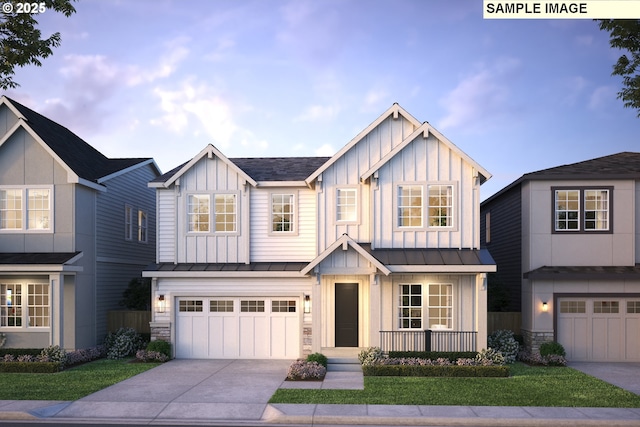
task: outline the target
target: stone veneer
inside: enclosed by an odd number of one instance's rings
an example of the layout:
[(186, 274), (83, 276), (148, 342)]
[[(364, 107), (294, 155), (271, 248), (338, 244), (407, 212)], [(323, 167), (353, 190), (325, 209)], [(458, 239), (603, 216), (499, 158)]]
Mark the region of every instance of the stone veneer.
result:
[(539, 353), (539, 349), (540, 345), (546, 342), (554, 341), (554, 332), (536, 332), (523, 329), (522, 328), (521, 333), (523, 337), (524, 345), (525, 349), (533, 353)]
[(303, 326), (303, 356), (307, 356), (312, 353), (312, 328), (310, 323), (305, 322)]
[(171, 326), (170, 322), (150, 322), (151, 340), (163, 340), (171, 343)]

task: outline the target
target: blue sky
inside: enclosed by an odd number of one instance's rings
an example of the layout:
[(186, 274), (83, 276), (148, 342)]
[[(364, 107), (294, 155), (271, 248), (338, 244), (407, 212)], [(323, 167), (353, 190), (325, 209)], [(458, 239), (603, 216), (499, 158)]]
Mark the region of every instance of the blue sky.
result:
[(255, 0), (164, 1), (160, 0), (82, 0), (74, 4), (78, 12), (68, 18), (50, 11), (38, 17), (44, 36), (59, 30), (63, 44), (39, 67), (17, 68), (15, 79), (22, 86), (6, 94), (66, 126), (109, 157), (153, 157), (164, 172), (193, 157), (210, 142), (230, 157), (332, 155), (396, 101), (419, 120), (429, 122), (494, 175), (481, 189), (484, 199), (525, 173), (623, 151), (640, 151), (640, 121), (635, 110), (625, 109), (616, 96), (621, 87), (621, 77), (611, 75), (612, 66), (621, 52), (609, 48), (609, 35), (590, 20), (483, 20), (481, 0)]

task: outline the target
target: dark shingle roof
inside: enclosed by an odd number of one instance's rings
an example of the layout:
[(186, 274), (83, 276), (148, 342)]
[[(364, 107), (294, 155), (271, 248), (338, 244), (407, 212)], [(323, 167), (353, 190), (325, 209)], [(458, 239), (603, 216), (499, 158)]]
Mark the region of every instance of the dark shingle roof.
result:
[(640, 278), (640, 265), (637, 264), (633, 266), (544, 266), (523, 274), (523, 278), (528, 279), (561, 280), (624, 280), (630, 279), (637, 280)]
[(144, 271), (170, 272), (178, 271), (201, 272), (269, 272), (298, 272), (308, 264), (304, 262), (253, 262), (248, 264), (244, 263), (179, 263), (181, 264), (167, 263), (151, 264)]
[(229, 160), (235, 164), (256, 181), (303, 181), (327, 161), (329, 157), (267, 157), (263, 158), (233, 158)]
[[(263, 157), (259, 158), (230, 158), (229, 160), (251, 177), (254, 181), (303, 181), (327, 161), (331, 157)], [(165, 182), (182, 169), (187, 161), (152, 181), (153, 182)]]
[(68, 253), (0, 253), (0, 265), (15, 264), (44, 265), (57, 265), (66, 263), (81, 253), (79, 252), (70, 252)]
[(497, 198), (501, 195), (524, 182), (531, 180), (587, 180), (610, 179), (640, 179), (640, 153), (632, 152), (621, 152), (619, 153), (579, 162), (536, 171), (525, 174), (513, 182), (497, 192), (481, 203), (484, 205)]
[(65, 127), (49, 119), (21, 104), (7, 97), (11, 103), (25, 118), (29, 126), (60, 158), (66, 164), (80, 177), (94, 183), (100, 178), (150, 159), (151, 158), (122, 158), (112, 159), (108, 158)]

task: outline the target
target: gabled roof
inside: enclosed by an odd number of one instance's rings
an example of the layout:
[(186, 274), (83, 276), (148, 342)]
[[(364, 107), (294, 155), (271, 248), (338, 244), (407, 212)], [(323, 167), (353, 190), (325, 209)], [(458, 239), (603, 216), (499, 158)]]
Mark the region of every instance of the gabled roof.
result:
[(354, 240), (350, 238), (347, 234), (344, 234), (327, 248), (305, 267), (301, 271), (302, 274), (307, 274), (312, 271), (315, 267), (339, 248), (346, 251), (349, 246), (370, 262), (384, 274), (388, 276), (391, 272), (386, 266)]
[[(12, 99), (2, 95), (0, 103), (6, 105), (19, 117), (19, 126), (23, 127), (45, 146), (56, 157), (78, 177), (91, 183), (98, 183), (100, 179), (125, 169), (144, 164), (152, 164), (157, 173), (161, 173), (152, 158), (108, 158), (65, 127), (47, 118)], [(6, 135), (0, 143), (0, 145), (6, 141), (10, 135)]]
[(408, 145), (421, 135), (426, 139), (431, 134), (442, 143), (475, 168), (480, 175), (480, 184), (491, 178), (491, 174), (452, 142), (433, 127), (429, 123), (425, 122), (382, 158), (360, 177), (363, 182), (370, 177), (385, 164), (398, 154)]
[(525, 174), (490, 197), (481, 204), (485, 204), (524, 182), (528, 181), (545, 180), (588, 180), (621, 179), (640, 179), (640, 153), (632, 152), (622, 152), (588, 160), (536, 171)]
[(416, 127), (419, 127), (421, 124), (418, 120), (401, 107), (398, 103), (394, 103), (392, 106), (362, 131), (340, 150), (332, 157), (328, 160), (319, 168), (310, 175), (306, 180), (307, 184), (309, 185), (323, 172), (333, 164), (354, 146), (365, 137), (376, 127), (389, 117), (396, 119), (401, 115), (409, 121)]
[(257, 182), (220, 152), (218, 149), (211, 144), (208, 144), (203, 150), (189, 161), (181, 165), (167, 173), (151, 181), (150, 186), (155, 187), (168, 187), (171, 185), (189, 170), (196, 163), (206, 156), (210, 158), (216, 157), (226, 164), (246, 181), (253, 186), (257, 186)]
[(80, 272), (84, 269), (80, 266), (72, 265), (84, 255), (81, 251), (76, 252), (60, 252), (16, 253), (0, 253), (0, 272), (4, 272), (9, 271), (14, 272), (16, 271), (29, 272), (62, 271), (69, 272)]

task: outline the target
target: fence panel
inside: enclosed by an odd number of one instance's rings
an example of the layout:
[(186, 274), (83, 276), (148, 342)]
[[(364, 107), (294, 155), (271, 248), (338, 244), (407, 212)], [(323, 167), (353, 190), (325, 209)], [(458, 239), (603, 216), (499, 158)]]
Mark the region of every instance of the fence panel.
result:
[(138, 333), (145, 334), (150, 334), (150, 327), (149, 323), (151, 320), (151, 311), (146, 311), (117, 310), (119, 311), (109, 311), (107, 314), (107, 324), (108, 332), (115, 332), (122, 327), (135, 329)]
[(521, 328), (522, 316), (520, 312), (487, 312), (487, 332), (490, 334), (497, 330), (501, 330), (503, 329), (512, 331), (517, 335), (521, 335)]

